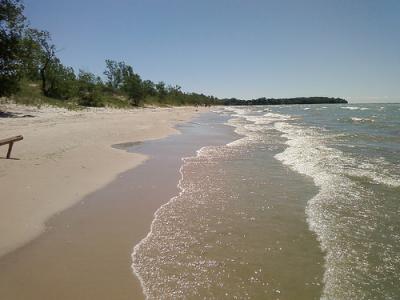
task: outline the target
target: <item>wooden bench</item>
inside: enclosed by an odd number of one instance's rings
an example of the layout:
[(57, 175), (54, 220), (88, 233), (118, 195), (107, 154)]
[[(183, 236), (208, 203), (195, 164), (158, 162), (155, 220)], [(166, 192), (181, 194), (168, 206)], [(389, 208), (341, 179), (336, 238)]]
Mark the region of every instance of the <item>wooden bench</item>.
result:
[(9, 146), (6, 158), (9, 159), (11, 155), (12, 148), (15, 141), (16, 142), (22, 140), (23, 140), (23, 136), (21, 135), (17, 136), (11, 137), (10, 138), (2, 139), (0, 141), (0, 146), (2, 146), (8, 144)]

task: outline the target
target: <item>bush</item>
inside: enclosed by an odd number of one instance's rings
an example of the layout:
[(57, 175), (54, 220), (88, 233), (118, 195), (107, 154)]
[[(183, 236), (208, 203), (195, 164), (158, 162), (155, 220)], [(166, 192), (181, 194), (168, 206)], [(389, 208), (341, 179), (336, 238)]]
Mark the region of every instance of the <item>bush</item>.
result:
[(78, 100), (78, 104), (83, 106), (90, 107), (104, 107), (105, 105), (103, 98), (102, 99), (101, 94), (94, 92), (86, 93), (81, 94)]

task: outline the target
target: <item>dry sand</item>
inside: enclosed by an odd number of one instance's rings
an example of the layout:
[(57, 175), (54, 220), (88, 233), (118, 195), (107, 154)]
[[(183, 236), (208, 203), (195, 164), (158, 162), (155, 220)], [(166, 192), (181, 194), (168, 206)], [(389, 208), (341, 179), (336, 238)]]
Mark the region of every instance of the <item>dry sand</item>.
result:
[(4, 159), (8, 146), (0, 146), (0, 190), (1, 194), (0, 209), (0, 257), (20, 247), (36, 237), (45, 230), (45, 221), (51, 217), (76, 203), (86, 195), (104, 186), (111, 181), (120, 173), (139, 165), (146, 159), (144, 155), (129, 153), (111, 147), (112, 144), (159, 138), (177, 131), (172, 127), (177, 123), (188, 120), (194, 116), (198, 110), (190, 107), (176, 108), (151, 108), (130, 110), (96, 109), (81, 111), (71, 111), (55, 108), (34, 108), (5, 104), (0, 106), (0, 111), (10, 113), (11, 117), (0, 117), (0, 139), (22, 134), (25, 140), (15, 143), (12, 154), (13, 159)]

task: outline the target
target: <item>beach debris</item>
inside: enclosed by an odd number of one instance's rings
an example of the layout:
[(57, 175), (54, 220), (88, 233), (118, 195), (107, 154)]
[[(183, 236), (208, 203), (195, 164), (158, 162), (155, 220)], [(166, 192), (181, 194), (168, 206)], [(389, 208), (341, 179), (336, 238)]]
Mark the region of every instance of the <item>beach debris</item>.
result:
[(0, 142), (0, 146), (6, 145), (8, 144), (9, 146), (6, 157), (8, 159), (10, 158), (12, 149), (13, 147), (14, 142), (16, 142), (24, 139), (22, 135), (17, 135), (19, 136), (9, 137), (11, 138), (1, 139)]

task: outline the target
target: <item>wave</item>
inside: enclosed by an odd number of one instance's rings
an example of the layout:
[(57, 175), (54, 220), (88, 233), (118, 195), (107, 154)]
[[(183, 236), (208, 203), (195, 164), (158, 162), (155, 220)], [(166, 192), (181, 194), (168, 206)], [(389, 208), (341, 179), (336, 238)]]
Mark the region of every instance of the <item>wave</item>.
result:
[(365, 122), (371, 123), (375, 122), (375, 119), (371, 118), (365, 118), (355, 117), (351, 117), (352, 122), (357, 123), (367, 123)]
[[(175, 299), (184, 297), (183, 289), (172, 289), (166, 290), (166, 283), (169, 279), (168, 276), (158, 276), (159, 268), (162, 263), (160, 259), (168, 260), (168, 252), (182, 252), (192, 242), (196, 243), (191, 237), (182, 232), (170, 230), (167, 226), (174, 222), (179, 223), (178, 218), (173, 212), (177, 207), (173, 207), (175, 202), (181, 200), (184, 194), (188, 192), (188, 186), (193, 193), (197, 188), (185, 185), (184, 180), (184, 170), (187, 166), (187, 163), (200, 157), (206, 160), (214, 156), (217, 147), (203, 147), (196, 151), (196, 156), (182, 158), (183, 165), (179, 169), (181, 176), (177, 186), (180, 190), (179, 194), (171, 199), (160, 207), (156, 211), (148, 233), (134, 248), (131, 256), (132, 260), (131, 268), (139, 280), (146, 299), (160, 299), (160, 297)], [(154, 248), (158, 249), (161, 253), (154, 254), (152, 252)], [(174, 261), (175, 257), (171, 257), (171, 262)], [(180, 284), (185, 285), (182, 279)], [(179, 209), (177, 214), (179, 215)]]
[(132, 260), (132, 264), (131, 267), (134, 273), (139, 280), (144, 294), (147, 300), (151, 295), (151, 291), (150, 287), (147, 283), (142, 275), (146, 273), (147, 270), (145, 270), (148, 266), (142, 264), (140, 260), (140, 251), (145, 244), (149, 241), (151, 237), (154, 233), (154, 229), (159, 217), (163, 210), (168, 206), (184, 192), (184, 189), (181, 184), (183, 176), (182, 170), (183, 166), (182, 165), (179, 171), (181, 175), (178, 185), (177, 185), (180, 191), (178, 196), (171, 198), (168, 202), (164, 204), (154, 213), (154, 217), (150, 227), (150, 231), (148, 233), (145, 238), (142, 239), (139, 243), (134, 246), (133, 252), (131, 256)]
[(354, 110), (369, 110), (369, 108), (365, 107), (349, 106), (342, 106), (341, 109)]
[[(210, 258), (194, 254), (190, 251), (198, 246), (203, 235), (210, 234), (208, 224), (201, 223), (206, 215), (200, 213), (200, 218), (191, 215), (207, 207), (207, 198), (204, 191), (205, 185), (208, 190), (221, 188), (216, 182), (216, 178), (207, 173), (200, 180), (192, 179), (193, 174), (198, 172), (198, 166), (207, 167), (231, 155), (239, 147), (221, 146), (207, 146), (197, 150), (195, 155), (183, 158), (180, 170), (181, 177), (178, 184), (179, 194), (157, 209), (147, 235), (133, 248), (131, 268), (139, 280), (146, 299), (185, 299), (197, 294), (196, 288), (203, 288), (212, 284), (212, 279), (207, 277), (207, 273), (218, 265), (216, 261)], [(175, 268), (179, 268), (179, 272), (175, 273)], [(188, 229), (191, 225), (195, 228)], [(209, 247), (204, 244), (204, 248)]]
[[(382, 157), (380, 161), (365, 161), (361, 163), (356, 159), (330, 146), (338, 136), (334, 134), (320, 133), (318, 129), (280, 122), (276, 122), (274, 127), (283, 133), (283, 136), (287, 138), (287, 148), (275, 157), (296, 171), (311, 177), (319, 188), (319, 193), (308, 202), (306, 212), (310, 229), (316, 233), (322, 248), (326, 254), (325, 258), (324, 291), (322, 299), (358, 299), (369, 298), (368, 294), (352, 283), (355, 276), (369, 276), (369, 271), (364, 267), (369, 264), (368, 256), (359, 256), (369, 252), (366, 248), (364, 251), (356, 250), (358, 241), (352, 242), (347, 235), (353, 235), (353, 241), (357, 235), (369, 235), (371, 230), (379, 225), (380, 214), (379, 210), (382, 205), (379, 199), (374, 198), (372, 191), (361, 186), (351, 177), (366, 178), (377, 184), (383, 184), (389, 187), (395, 188), (400, 186), (400, 179), (391, 173), (389, 168), (390, 164), (386, 163), (387, 169), (381, 167), (385, 166), (385, 161)], [(397, 256), (394, 252), (387, 249), (387, 244), (377, 243), (377, 247), (381, 248), (386, 254), (380, 258), (382, 262), (380, 276), (387, 276), (395, 262), (387, 260)], [(390, 292), (381, 289), (377, 293), (389, 299)], [(363, 199), (371, 199), (368, 205), (363, 203)], [(367, 221), (369, 227), (364, 226)]]
[[(196, 208), (183, 208), (182, 198), (200, 188), (196, 184), (185, 182), (184, 175), (190, 164), (200, 160), (204, 163), (210, 163), (240, 148), (245, 149), (252, 144), (267, 143), (273, 133), (281, 135), (287, 148), (274, 156), (275, 158), (297, 172), (311, 177), (319, 189), (318, 194), (308, 201), (306, 209), (307, 221), (311, 230), (315, 232), (325, 255), (324, 287), (322, 299), (366, 299), (371, 297), (363, 288), (354, 284), (354, 277), (369, 283), (370, 275), (368, 255), (371, 242), (366, 238), (379, 228), (387, 214), (382, 209), (382, 199), (374, 195), (374, 190), (364, 187), (365, 182), (391, 189), (400, 187), (400, 179), (396, 172), (392, 172), (392, 165), (384, 157), (374, 158), (358, 157), (340, 150), (334, 146), (350, 138), (344, 133), (337, 134), (322, 128), (305, 125), (298, 117), (269, 111), (265, 113), (247, 108), (228, 107), (222, 111), (232, 115), (227, 124), (234, 127), (240, 138), (226, 145), (219, 147), (204, 147), (197, 151), (196, 156), (183, 159), (183, 164), (180, 170), (181, 178), (178, 184), (181, 193), (156, 210), (149, 234), (135, 246), (132, 255), (132, 269), (139, 279), (146, 297), (152, 299), (167, 294), (174, 298), (186, 297), (182, 291), (191, 289), (186, 278), (173, 275), (176, 283), (181, 289), (166, 289), (156, 268), (156, 264), (176, 263), (175, 255), (200, 242), (188, 232), (177, 232), (167, 229), (163, 225), (182, 222), (179, 210)], [(394, 282), (389, 275), (400, 261), (395, 247), (388, 247), (388, 242), (372, 241), (378, 253), (376, 259), (380, 268), (374, 269), (374, 276), (385, 279), (390, 285)], [(190, 276), (199, 286), (210, 284), (210, 278), (205, 277), (206, 269), (218, 266), (216, 261), (206, 260), (191, 256)], [(382, 298), (392, 299), (392, 295), (382, 285), (376, 284), (373, 291)], [(389, 238), (400, 239), (399, 234), (394, 226)], [(155, 247), (159, 253), (149, 246), (153, 243), (162, 243)], [(165, 258), (166, 252), (170, 256), (168, 261), (159, 261)], [(197, 197), (195, 203), (205, 201)]]
[[(395, 281), (389, 276), (400, 258), (389, 244), (400, 238), (399, 234), (392, 228), (392, 239), (386, 243), (362, 240), (382, 224), (382, 199), (373, 195), (375, 190), (362, 186), (365, 181), (392, 189), (400, 187), (400, 179), (397, 172), (393, 172), (393, 165), (387, 162), (384, 157), (376, 158), (358, 157), (340, 150), (332, 146), (347, 138), (347, 133), (335, 134), (325, 129), (296, 123), (298, 119), (289, 115), (274, 113), (269, 113), (262, 116), (248, 116), (243, 112), (234, 116), (243, 119), (248, 123), (241, 123), (236, 120), (230, 122), (237, 126), (237, 131), (254, 141), (261, 134), (273, 129), (282, 133), (282, 137), (288, 139), (285, 143), (287, 147), (284, 151), (276, 154), (275, 158), (299, 173), (310, 176), (319, 190), (318, 194), (308, 201), (306, 209), (307, 220), (312, 231), (316, 233), (322, 249), (326, 253), (325, 260), (324, 288), (322, 299), (361, 299), (370, 297), (370, 293), (353, 284), (355, 275), (362, 278), (370, 276), (370, 272), (366, 268), (370, 263), (365, 253), (370, 253), (368, 249), (360, 250), (358, 235), (362, 241), (363, 247), (367, 247), (372, 242), (379, 251), (377, 259), (380, 263), (379, 269), (374, 271), (379, 276), (387, 278), (388, 284), (393, 285)], [(391, 299), (393, 295), (390, 289), (386, 290), (382, 285), (374, 287), (374, 293), (384, 298)], [(354, 118), (352, 122), (374, 122), (370, 120)], [(363, 107), (343, 107), (352, 110), (363, 110)], [(364, 203), (365, 199), (369, 199), (368, 204)], [(349, 234), (353, 239), (347, 238)]]

